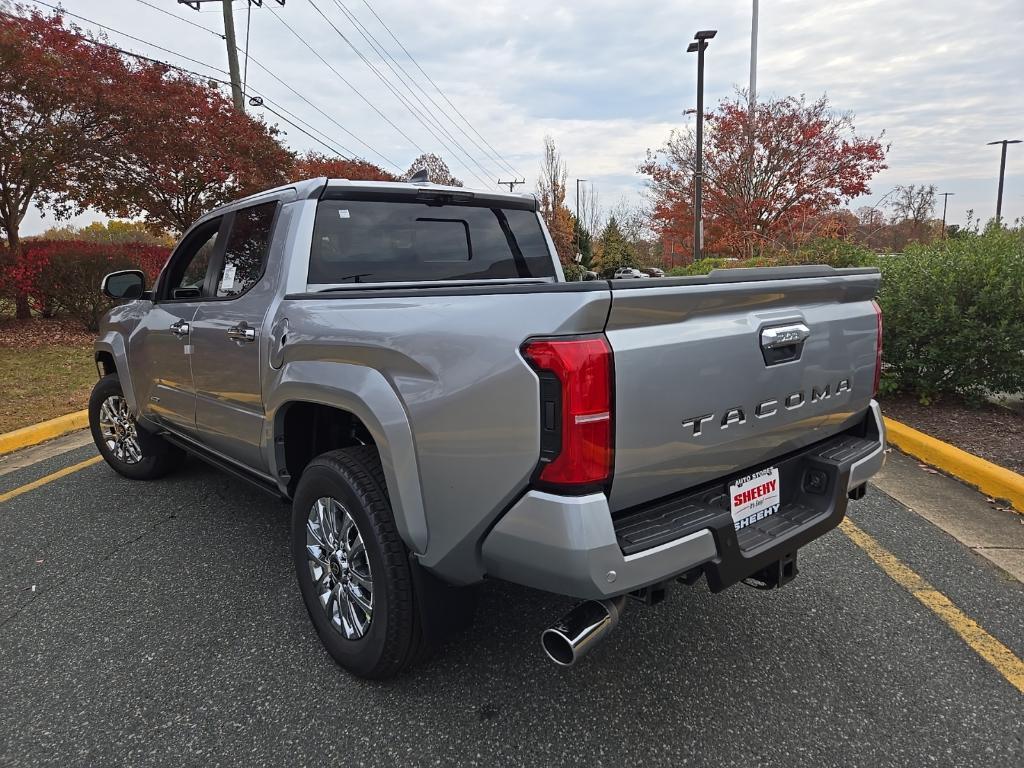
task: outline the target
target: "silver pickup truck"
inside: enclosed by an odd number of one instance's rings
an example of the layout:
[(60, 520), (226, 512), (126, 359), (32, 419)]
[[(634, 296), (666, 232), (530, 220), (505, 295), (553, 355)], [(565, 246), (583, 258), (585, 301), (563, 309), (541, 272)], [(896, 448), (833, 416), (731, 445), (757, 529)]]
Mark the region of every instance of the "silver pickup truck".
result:
[(386, 679), (418, 661), (472, 616), (474, 584), (492, 577), (580, 599), (581, 604), (541, 633), (543, 649), (557, 664), (572, 665), (616, 624), (628, 597), (655, 604), (674, 580), (691, 585), (703, 577), (715, 593), (742, 580), (761, 587), (779, 587), (797, 575), (797, 549), (836, 526), (884, 460), (883, 425), (877, 403), (881, 331), (876, 270), (811, 267), (721, 270), (699, 277), (567, 283), (533, 197), (420, 184), (352, 182), (320, 178), (270, 190), (212, 211), (187, 230), (151, 290), (137, 271), (108, 274), (101, 289), (118, 303), (103, 320), (95, 351), (100, 377), (88, 408), (94, 441), (111, 468), (132, 479), (157, 479), (193, 454), (292, 502), (291, 541), (299, 588), (319, 638), (339, 664), (359, 676)]

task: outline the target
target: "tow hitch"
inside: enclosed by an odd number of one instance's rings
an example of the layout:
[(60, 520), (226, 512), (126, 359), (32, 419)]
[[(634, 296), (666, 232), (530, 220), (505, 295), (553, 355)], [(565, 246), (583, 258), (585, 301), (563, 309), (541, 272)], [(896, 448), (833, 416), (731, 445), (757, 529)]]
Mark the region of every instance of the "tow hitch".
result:
[(793, 580), (799, 573), (797, 565), (797, 551), (784, 555), (778, 560), (744, 580), (744, 584), (760, 589), (771, 589), (781, 587)]

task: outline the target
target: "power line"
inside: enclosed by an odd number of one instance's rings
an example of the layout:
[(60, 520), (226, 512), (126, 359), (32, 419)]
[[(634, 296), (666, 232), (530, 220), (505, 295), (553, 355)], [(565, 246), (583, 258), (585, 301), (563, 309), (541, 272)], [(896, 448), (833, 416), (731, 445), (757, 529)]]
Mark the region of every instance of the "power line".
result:
[[(297, 97), (322, 115), (337, 127), (357, 142), (397, 169), (401, 173), (403, 169), (396, 163), (354, 134), (281, 78), (270, 69), (248, 54), (248, 23), (247, 25), (246, 64), (246, 71), (249, 59), (267, 74), (273, 78), (290, 91)], [(214, 30), (159, 8), (144, 0), (136, 0), (173, 18), (203, 30), (214, 36), (224, 40), (224, 36)], [(283, 110), (312, 130), (334, 142), (349, 155), (358, 157), (358, 154), (351, 151), (335, 140), (331, 139), (324, 133), (286, 110), (278, 104), (278, 108)], [(247, 93), (251, 91), (256, 93), (266, 101), (274, 102), (254, 89), (243, 86), (243, 90)], [(332, 148), (328, 147), (333, 152), (339, 155), (343, 154)], [(324, 146), (324, 141), (317, 140)], [(223, 70), (216, 70), (226, 74)]]
[(266, 6), (283, 26), (287, 29), (312, 53), (387, 123), (421, 153), (426, 152), (418, 144), (391, 120), (385, 114), (342, 75), (279, 15), (272, 6)]
[(226, 36), (214, 30), (173, 13), (151, 3), (146, 0), (138, 0), (136, 1), (172, 18), (207, 32), (218, 37), (222, 40), (226, 40)]
[[(300, 132), (322, 145), (330, 151), (343, 157), (347, 154), (349, 159), (359, 156), (336, 141), (335, 143), (345, 152), (340, 152), (333, 146), (304, 129), (293, 120), (326, 137), (324, 133), (318, 130), (278, 103), (255, 90), (250, 89), (265, 101), (275, 105), (277, 109), (292, 117), (292, 121), (268, 107), (264, 107)], [(84, 17), (53, 6), (40, 0), (31, 1), (94, 25), (104, 30), (118, 34), (143, 44), (171, 54), (224, 75), (230, 76), (228, 72), (208, 63), (192, 58)], [(230, 81), (217, 78), (131, 51), (83, 36), (84, 41), (90, 44), (106, 48), (137, 59), (160, 65), (207, 80), (211, 80), (220, 84), (230, 86)], [(15, 18), (19, 17), (3, 14)], [(215, 34), (212, 30), (206, 30)]]
[(505, 160), (468, 120), (416, 60), (401, 42), (390, 28), (366, 0), (361, 1), (420, 72), (456, 113), (492, 152), (492, 156), (506, 167), (511, 172), (517, 176), (521, 175)]
[[(340, 37), (374, 73), (378, 78), (435, 139), (457, 158), (458, 154), (442, 139), (441, 139), (420, 115), (414, 106), (401, 94), (394, 87), (365, 56), (352, 43), (320, 8), (313, 0), (309, 0), (309, 3)], [(466, 170), (485, 186), (489, 184), (469, 166), (459, 160)]]
[[(492, 171), (481, 164), (459, 141), (435, 115), (437, 111), (451, 122), (453, 126), (458, 127), (447, 113), (435, 102), (431, 101), (436, 109), (432, 110), (417, 93), (416, 89), (423, 90), (418, 85), (379, 42), (376, 38), (340, 0), (332, 0), (334, 4), (346, 17), (385, 65), (397, 79), (399, 84), (415, 99), (422, 108), (422, 112), (447, 139), (456, 145), (466, 158), (489, 177), (493, 175)], [(398, 65), (397, 71), (394, 65)]]
[[(402, 173), (403, 169), (396, 163), (354, 134), (300, 93), (254, 57), (250, 57), (253, 63), (307, 104), (325, 117), (346, 134)], [(314, 136), (292, 121), (282, 118), (300, 132), (312, 138), (335, 154), (358, 158), (358, 153), (354, 152), (270, 98), (253, 88), (248, 88), (267, 102), (273, 104), (283, 112), (342, 149), (342, 153), (319, 137)], [(79, 15), (59, 9), (41, 0), (32, 1), (94, 25), (106, 31), (115, 33), (230, 77), (228, 72), (210, 64), (187, 56)], [(231, 82), (218, 79), (147, 57), (139, 57), (155, 63), (159, 63), (204, 78), (213, 79), (222, 84), (230, 86)], [(174, 14), (164, 12), (169, 16), (197, 27), (219, 38), (224, 39), (218, 32), (202, 26), (194, 24)], [(143, 0), (138, 0), (145, 5), (151, 5)], [(268, 108), (268, 110), (281, 117), (278, 113)]]

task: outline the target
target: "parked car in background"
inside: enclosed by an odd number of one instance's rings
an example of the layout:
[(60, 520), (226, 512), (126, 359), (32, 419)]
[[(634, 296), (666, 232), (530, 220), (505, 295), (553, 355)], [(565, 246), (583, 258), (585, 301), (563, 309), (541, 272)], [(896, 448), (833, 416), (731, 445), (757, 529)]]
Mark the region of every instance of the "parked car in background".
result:
[(637, 269), (629, 267), (621, 267), (614, 272), (613, 279), (640, 279), (650, 277)]
[[(500, 579), (584, 601), (542, 633), (544, 651), (558, 664), (572, 665), (614, 627), (630, 596), (643, 605), (658, 603), (672, 583), (705, 581), (713, 593), (748, 579), (766, 588), (783, 586), (797, 575), (798, 549), (837, 525), (884, 460), (884, 430), (875, 394), (881, 362), (878, 270), (817, 266), (715, 270), (706, 275), (651, 281), (636, 268), (616, 271), (625, 280), (567, 281), (533, 196), (413, 183), (359, 182), (320, 178), (273, 189), (210, 211), (186, 231), (153, 287), (139, 270), (115, 272), (103, 279), (103, 292), (119, 302), (102, 320), (94, 354), (101, 377), (88, 404), (92, 435), (107, 464), (126, 477), (148, 481), (176, 469), (188, 452), (291, 503), (291, 550), (300, 594), (319, 637), (336, 662), (358, 676), (387, 679), (417, 661), (472, 615), (474, 583)], [(744, 620), (731, 625), (738, 647), (759, 642), (765, 630)], [(243, 570), (250, 554), (225, 548)], [(819, 555), (812, 570), (834, 568)]]
[(661, 278), (667, 276), (664, 270), (657, 267), (643, 267), (640, 271), (649, 277), (654, 278)]

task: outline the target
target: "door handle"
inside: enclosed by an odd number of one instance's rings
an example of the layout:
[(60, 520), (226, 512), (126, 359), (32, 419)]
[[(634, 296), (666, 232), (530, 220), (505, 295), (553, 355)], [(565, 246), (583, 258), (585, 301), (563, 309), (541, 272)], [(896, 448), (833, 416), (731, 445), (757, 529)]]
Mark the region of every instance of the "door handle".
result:
[(234, 341), (246, 343), (255, 341), (257, 333), (255, 328), (249, 326), (244, 322), (227, 329), (227, 336)]
[(170, 326), (170, 329), (173, 334), (179, 338), (184, 338), (188, 336), (190, 332), (190, 327), (189, 323), (183, 320), (180, 320)]

